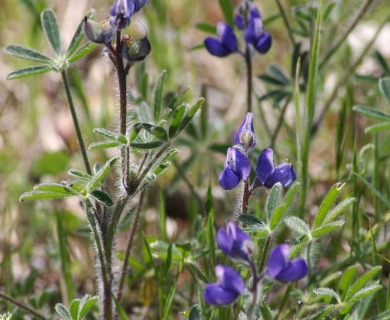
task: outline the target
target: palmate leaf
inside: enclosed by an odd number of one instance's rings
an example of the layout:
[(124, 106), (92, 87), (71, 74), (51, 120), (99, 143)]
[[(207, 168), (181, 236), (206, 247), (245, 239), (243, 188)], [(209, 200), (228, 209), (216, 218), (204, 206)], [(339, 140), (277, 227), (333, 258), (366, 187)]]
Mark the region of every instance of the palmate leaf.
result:
[(96, 201), (104, 206), (108, 207), (113, 206), (114, 203), (110, 196), (106, 193), (102, 191), (98, 190), (94, 190), (90, 192), (90, 196)]
[(194, 305), (191, 309), (189, 313), (188, 320), (200, 320), (202, 319), (202, 315), (201, 310), (199, 305)]
[[(83, 27), (84, 21), (84, 17), (83, 19), (80, 23), (71, 41), (66, 53), (66, 58), (68, 59), (73, 56), (74, 52), (75, 53), (83, 39), (84, 38)], [(87, 13), (86, 17), (89, 19), (92, 19), (94, 15), (94, 10), (92, 9)]]
[(142, 123), (142, 128), (144, 129), (152, 135), (159, 139), (159, 140), (166, 141), (168, 140), (168, 135), (164, 128), (160, 126), (155, 126), (151, 124), (147, 123)]
[(43, 29), (44, 32), (48, 41), (54, 50), (58, 55), (59, 57), (62, 53), (61, 44), (57, 17), (52, 9), (47, 9), (42, 12), (41, 17), (41, 21)]
[(379, 80), (379, 89), (380, 91), (387, 101), (390, 106), (390, 79), (388, 76), (387, 78), (383, 78)]
[(339, 194), (343, 188), (344, 184), (336, 183), (328, 192), (322, 202), (314, 220), (313, 224), (313, 228), (316, 228), (321, 225), (330, 210)]
[(383, 122), (385, 123), (381, 123), (369, 126), (370, 127), (365, 128), (364, 132), (367, 133), (377, 132), (380, 131), (388, 129), (390, 129), (390, 122)]
[(340, 314), (342, 314), (342, 315), (347, 313), (353, 308), (355, 304), (359, 302), (363, 299), (371, 295), (375, 294), (378, 290), (382, 289), (382, 286), (377, 284), (372, 284), (374, 285), (367, 286), (360, 290), (349, 300), (344, 308), (340, 310)]
[(11, 80), (19, 78), (23, 78), (31, 76), (45, 73), (50, 71), (53, 70), (53, 66), (43, 65), (37, 65), (39, 66), (34, 66), (28, 67), (11, 72), (7, 77), (7, 80)]
[(165, 69), (160, 76), (154, 88), (153, 95), (153, 100), (154, 120), (158, 122), (161, 113), (163, 101), (163, 93), (164, 85), (167, 73)]
[(59, 303), (58, 302), (55, 306), (55, 309), (57, 313), (61, 318), (61, 320), (72, 320), (71, 315), (69, 311), (63, 304)]
[(196, 28), (201, 31), (215, 35), (216, 33), (216, 26), (206, 23), (198, 23), (197, 25), (196, 23)]
[(78, 315), (79, 319), (82, 319), (93, 307), (96, 303), (99, 297), (98, 296), (94, 296), (86, 295), (86, 297), (85, 295), (81, 301), (81, 304), (79, 308), (79, 313)]
[(358, 278), (349, 288), (346, 294), (346, 298), (345, 298), (347, 301), (357, 294), (357, 292), (361, 290), (374, 276), (380, 272), (382, 268), (380, 266), (376, 266)]
[(386, 113), (371, 107), (359, 105), (353, 107), (353, 110), (369, 117), (374, 118), (380, 120), (390, 121), (390, 114), (388, 114)]
[(66, 194), (57, 192), (49, 191), (29, 191), (31, 192), (26, 192), (22, 194), (19, 198), (19, 201), (33, 200), (42, 199), (60, 199), (69, 196), (73, 196), (73, 194)]
[(266, 212), (268, 222), (271, 218), (273, 213), (276, 208), (280, 203), (283, 189), (281, 183), (279, 182), (274, 185), (270, 191), (266, 201), (265, 212), (266, 210)]
[(36, 61), (49, 64), (54, 62), (53, 61), (50, 57), (49, 57), (33, 49), (19, 45), (11, 45), (4, 48), (4, 52), (13, 56), (18, 57), (24, 59)]
[(68, 63), (72, 63), (80, 59), (95, 49), (97, 45), (94, 43), (86, 43), (86, 44), (80, 47), (74, 54), (70, 56), (67, 60)]
[(311, 232), (309, 227), (306, 222), (299, 218), (294, 216), (293, 216), (286, 218), (284, 221), (288, 228), (299, 235), (303, 236), (306, 235), (310, 235)]
[(87, 187), (89, 191), (91, 191), (98, 187), (101, 182), (102, 184), (102, 182), (108, 174), (116, 162), (119, 158), (118, 157), (114, 157), (106, 162), (103, 167), (101, 167), (99, 171), (93, 176), (91, 180), (88, 184)]
[(338, 303), (342, 302), (341, 301), (340, 297), (333, 289), (329, 288), (318, 288), (313, 290), (315, 294), (319, 296), (335, 298)]
[(121, 146), (121, 142), (117, 141), (100, 141), (102, 142), (98, 142), (90, 144), (88, 148), (90, 150), (94, 150), (105, 149), (119, 146), (120, 144)]

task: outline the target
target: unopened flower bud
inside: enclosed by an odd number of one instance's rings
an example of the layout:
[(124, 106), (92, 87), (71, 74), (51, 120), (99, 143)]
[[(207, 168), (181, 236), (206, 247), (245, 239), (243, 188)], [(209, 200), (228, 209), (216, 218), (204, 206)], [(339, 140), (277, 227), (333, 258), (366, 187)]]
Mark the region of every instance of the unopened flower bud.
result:
[(254, 131), (253, 122), (253, 114), (249, 112), (248, 112), (244, 121), (236, 133), (233, 140), (234, 144), (243, 146), (247, 149), (252, 148), (255, 146), (256, 142), (256, 136)]
[(115, 28), (111, 26), (109, 21), (110, 20), (106, 19), (98, 23), (85, 17), (84, 24), (84, 32), (87, 38), (91, 41), (96, 43), (107, 44), (111, 42), (114, 34)]
[(138, 39), (133, 39), (129, 36), (125, 36), (123, 40), (122, 52), (121, 53), (122, 58), (131, 62), (132, 63), (144, 60), (151, 50), (151, 46), (149, 41), (147, 37), (145, 36), (144, 38)]

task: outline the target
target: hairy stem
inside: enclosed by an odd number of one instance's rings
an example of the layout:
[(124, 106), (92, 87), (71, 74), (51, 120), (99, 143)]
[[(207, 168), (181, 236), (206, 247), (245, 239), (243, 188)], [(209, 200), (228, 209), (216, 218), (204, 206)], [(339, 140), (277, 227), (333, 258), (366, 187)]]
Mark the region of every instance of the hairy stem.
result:
[(285, 306), (292, 288), (293, 283), (290, 283), (286, 289), (282, 299), (279, 306), (277, 315), (275, 316), (275, 320), (278, 320), (280, 317)]
[(92, 231), (96, 248), (96, 253), (98, 257), (103, 284), (103, 315), (104, 319), (112, 319), (112, 298), (111, 281), (108, 277), (107, 269), (105, 259), (105, 257), (102, 245), (102, 240), (98, 233), (97, 226), (97, 218), (90, 202), (86, 200), (85, 204), (85, 208), (86, 212)]
[(265, 244), (263, 250), (260, 262), (259, 269), (259, 274), (261, 274), (264, 268), (266, 259), (267, 258), (270, 247), (271, 241), (271, 236), (268, 236)]
[(242, 198), (241, 210), (241, 214), (244, 214), (248, 213), (249, 205), (249, 201), (251, 194), (250, 190), (249, 189), (249, 183), (247, 178), (244, 182)]
[[(127, 127), (127, 75), (128, 71), (126, 71), (123, 60), (121, 56), (121, 49), (122, 45), (121, 38), (121, 30), (117, 29), (116, 40), (115, 57), (117, 74), (119, 89), (119, 105), (120, 109), (119, 124), (120, 128), (119, 129), (121, 135), (126, 135)], [(120, 151), (121, 157), (121, 163), (122, 181), (126, 189), (131, 182), (129, 181), (130, 177), (129, 176), (130, 150), (126, 146), (122, 146)]]
[(260, 280), (260, 278), (257, 273), (256, 268), (256, 266), (253, 260), (253, 258), (250, 262), (250, 267), (252, 275), (253, 282), (251, 287), (250, 290), (252, 293), (252, 300), (247, 312), (247, 316), (248, 320), (256, 320), (255, 309), (257, 304), (258, 294), (258, 284)]
[(6, 301), (11, 303), (16, 306), (28, 312), (32, 315), (38, 319), (42, 320), (46, 320), (49, 318), (47, 318), (29, 306), (16, 300), (2, 292), (0, 292), (0, 298)]
[(65, 69), (61, 73), (63, 81), (65, 88), (66, 94), (70, 109), (77, 136), (80, 148), (83, 158), (84, 163), (87, 173), (91, 175), (92, 173), (87, 154), (85, 146), (81, 132), (73, 100), (71, 93), (70, 88), (68, 77), (68, 76)]
[(145, 194), (146, 192), (144, 189), (141, 193), (135, 217), (132, 228), (130, 233), (130, 237), (127, 246), (123, 266), (119, 283), (117, 298), (118, 304), (121, 301), (125, 277), (127, 272), (128, 264), (128, 260), (130, 256), (131, 250), (133, 246), (133, 243), (136, 231), (138, 227), (139, 218), (141, 212)]

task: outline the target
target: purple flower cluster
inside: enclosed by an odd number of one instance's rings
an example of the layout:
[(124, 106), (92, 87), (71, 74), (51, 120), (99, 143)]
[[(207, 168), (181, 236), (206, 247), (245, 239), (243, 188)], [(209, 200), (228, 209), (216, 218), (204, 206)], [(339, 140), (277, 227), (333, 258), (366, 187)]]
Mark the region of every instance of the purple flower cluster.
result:
[[(239, 273), (227, 266), (217, 265), (216, 270), (217, 283), (207, 284), (204, 290), (204, 298), (206, 302), (211, 305), (225, 305), (234, 302), (245, 290), (244, 282)], [(293, 282), (305, 277), (308, 272), (308, 267), (304, 259), (300, 258), (289, 260), (289, 245), (283, 244), (276, 247), (272, 250), (268, 260), (265, 273), (268, 277), (283, 282)], [(247, 265), (255, 268), (255, 264), (253, 257), (254, 244), (251, 238), (235, 224), (233, 222), (229, 222), (226, 227), (219, 229), (217, 236), (218, 247), (226, 254), (232, 258), (242, 261)]]
[[(250, 149), (254, 147), (256, 143), (256, 136), (254, 130), (252, 113), (247, 113), (246, 118), (236, 133), (233, 140), (234, 146), (228, 149), (226, 159), (224, 164), (224, 168), (219, 177), (219, 183), (223, 189), (228, 190), (235, 188), (239, 184), (241, 180), (247, 180), (251, 171), (251, 165), (247, 153)], [(258, 159), (256, 170), (256, 183), (254, 187), (260, 185), (271, 189), (278, 181), (284, 189), (288, 187), (296, 180), (296, 175), (292, 165), (289, 163), (284, 163), (275, 167), (273, 157), (273, 149), (264, 149)]]
[[(238, 6), (237, 12), (235, 18), (235, 24), (238, 29), (244, 31), (244, 38), (247, 44), (252, 46), (260, 53), (265, 54), (270, 48), (272, 44), (272, 38), (270, 34), (263, 29), (263, 22), (259, 10), (251, 1), (246, 1)], [(219, 22), (217, 25), (217, 37), (207, 37), (204, 41), (205, 46), (209, 53), (215, 56), (224, 57), (232, 53), (239, 52), (238, 41), (236, 36), (231, 26), (224, 22)]]
[[(106, 19), (99, 23), (93, 21), (85, 17), (84, 26), (84, 32), (88, 39), (93, 42), (106, 45), (110, 45), (116, 31), (126, 28), (130, 23), (130, 18), (148, 3), (148, 0), (116, 0), (114, 4), (110, 7), (110, 17)], [(136, 45), (141, 46), (139, 44), (135, 43)]]
[(130, 18), (148, 3), (148, 0), (116, 0), (116, 2), (111, 6), (110, 11), (110, 19), (111, 25), (119, 29), (123, 29), (127, 27), (130, 23)]

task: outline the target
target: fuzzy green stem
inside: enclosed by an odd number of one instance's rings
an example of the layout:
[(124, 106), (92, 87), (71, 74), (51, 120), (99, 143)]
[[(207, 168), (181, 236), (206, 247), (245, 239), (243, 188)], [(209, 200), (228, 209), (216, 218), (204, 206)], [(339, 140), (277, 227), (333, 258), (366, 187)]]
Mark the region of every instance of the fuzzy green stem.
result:
[(266, 258), (267, 258), (270, 247), (271, 241), (271, 236), (268, 236), (265, 244), (264, 247), (261, 258), (259, 268), (259, 273), (260, 275), (263, 271), (265, 264)]
[(61, 73), (63, 81), (65, 88), (66, 94), (70, 109), (77, 136), (80, 148), (82, 154), (85, 167), (88, 174), (92, 174), (91, 168), (89, 162), (85, 146), (81, 132), (79, 124), (78, 119), (70, 89), (70, 87), (68, 77), (68, 76), (65, 69)]
[[(127, 75), (128, 71), (125, 70), (123, 59), (121, 56), (122, 39), (121, 38), (121, 30), (117, 29), (116, 40), (115, 57), (117, 74), (119, 89), (119, 105), (120, 109), (119, 122), (120, 129), (119, 127), (120, 134), (126, 135), (127, 127)], [(122, 146), (120, 151), (121, 155), (121, 164), (122, 180), (126, 189), (131, 182), (129, 180), (129, 173), (130, 153), (129, 148), (126, 148), (126, 146)]]
[(293, 284), (294, 283), (290, 283), (286, 289), (282, 299), (279, 306), (277, 315), (275, 316), (275, 320), (278, 320), (281, 315), (289, 297), (289, 295), (291, 291)]
[(16, 300), (2, 292), (0, 292), (0, 298), (6, 301), (11, 303), (16, 306), (28, 312), (32, 315), (38, 319), (42, 320), (46, 320), (49, 318), (47, 318), (29, 306)]
[(103, 317), (108, 320), (112, 318), (112, 298), (111, 281), (108, 277), (109, 275), (107, 272), (105, 257), (102, 245), (102, 240), (99, 234), (96, 226), (97, 224), (97, 218), (90, 202), (86, 200), (85, 205), (86, 214), (90, 224), (92, 231), (96, 248), (98, 258), (100, 266), (100, 271), (102, 276), (103, 286)]
[(117, 302), (120, 303), (122, 298), (123, 288), (124, 284), (125, 276), (127, 272), (128, 264), (128, 258), (129, 260), (131, 250), (133, 246), (133, 243), (136, 231), (138, 227), (138, 224), (140, 215), (142, 208), (143, 203), (146, 192), (144, 189), (141, 193), (138, 205), (133, 224), (130, 234), (129, 240), (127, 245), (126, 252), (123, 265), (120, 279), (119, 284), (117, 298)]
[(292, 28), (291, 27), (287, 18), (287, 16), (283, 7), (281, 4), (280, 0), (276, 0), (277, 5), (282, 17), (284, 23), (288, 32), (288, 35), (291, 42), (294, 47), (296, 44), (294, 37)]
[(253, 258), (250, 262), (250, 267), (252, 274), (253, 281), (252, 286), (253, 287), (249, 289), (252, 293), (252, 300), (247, 312), (247, 316), (248, 320), (256, 320), (255, 309), (257, 304), (258, 292), (258, 284), (260, 280), (261, 277), (259, 277), (256, 270), (256, 266), (253, 260)]
[(306, 258), (307, 256), (307, 263), (309, 272), (309, 276), (312, 270), (310, 253), (311, 251), (312, 241), (309, 241), (307, 248), (307, 253)]

